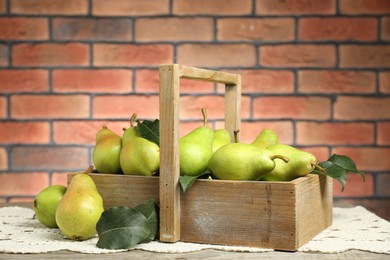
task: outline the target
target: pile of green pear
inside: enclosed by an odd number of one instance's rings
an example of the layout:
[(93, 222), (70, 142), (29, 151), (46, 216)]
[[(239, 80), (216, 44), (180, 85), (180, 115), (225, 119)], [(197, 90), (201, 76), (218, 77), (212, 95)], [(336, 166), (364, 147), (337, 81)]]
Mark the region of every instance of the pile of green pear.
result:
[[(276, 133), (271, 129), (265, 129), (260, 132), (252, 143), (243, 143), (237, 141), (238, 130), (231, 134), (225, 129), (214, 130), (207, 126), (207, 109), (201, 109), (204, 123), (179, 139), (180, 176), (200, 176), (207, 172), (211, 173), (212, 178), (225, 180), (280, 181), (289, 181), (308, 174), (316, 167), (320, 168), (314, 155), (310, 153), (288, 145), (279, 143), (279, 139)], [(136, 114), (130, 118), (130, 128), (125, 128), (122, 136), (118, 135), (105, 126), (96, 133), (96, 142), (93, 153), (93, 159), (96, 170), (100, 173), (106, 173), (149, 176), (158, 174), (160, 163), (160, 154), (159, 145), (142, 137), (139, 133), (135, 124)]]
[(309, 174), (315, 167), (319, 167), (316, 159), (314, 155), (310, 153), (293, 147), (288, 145), (279, 143), (279, 139), (276, 133), (270, 129), (263, 129), (257, 136), (253, 142), (249, 143), (230, 142), (224, 145), (215, 151), (209, 160), (208, 167), (214, 177), (218, 179), (233, 180), (250, 180), (255, 181), (259, 180), (266, 181), (289, 181)]
[(103, 126), (96, 134), (96, 141), (92, 155), (94, 164), (97, 172), (111, 174), (139, 175), (148, 176), (154, 175), (159, 171), (160, 157), (160, 150), (158, 145), (140, 136), (135, 123), (137, 116), (134, 113), (130, 119), (130, 128), (125, 128), (122, 137), (111, 130), (107, 126)]
[(40, 223), (49, 228), (59, 228), (62, 234), (66, 237), (72, 240), (86, 240), (92, 237), (97, 233), (96, 229), (96, 225), (104, 210), (102, 197), (99, 193), (93, 180), (88, 174), (92, 171), (93, 167), (90, 167), (86, 172), (75, 174), (67, 187), (60, 185), (53, 185), (45, 188), (36, 196), (33, 202), (33, 208), (36, 216)]

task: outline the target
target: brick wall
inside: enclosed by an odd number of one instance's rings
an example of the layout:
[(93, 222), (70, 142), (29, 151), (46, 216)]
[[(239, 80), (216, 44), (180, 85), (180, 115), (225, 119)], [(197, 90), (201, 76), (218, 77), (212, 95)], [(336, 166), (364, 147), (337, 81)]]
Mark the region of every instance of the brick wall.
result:
[[(350, 176), (346, 189), (342, 194), (337, 182), (334, 186), (335, 201), (339, 203), (360, 204), (389, 219), (390, 131), (390, 1), (386, 0), (212, 0), (134, 0), (130, 1), (120, 0), (0, 0), (0, 202), (28, 201), (43, 188), (51, 184), (64, 184), (67, 171), (86, 169), (92, 162), (91, 155), (96, 131), (105, 123), (119, 134), (134, 111), (143, 119), (158, 119), (158, 65), (165, 63), (176, 63), (239, 73), (243, 76), (242, 101), (242, 141), (251, 141), (265, 126), (274, 129), (280, 136), (281, 141), (313, 152), (322, 161), (334, 153), (350, 155), (367, 174), (364, 184), (358, 176)], [(223, 87), (218, 85), (182, 80), (181, 117), (181, 129), (183, 134), (200, 124), (200, 107), (206, 107), (212, 127), (223, 127)]]

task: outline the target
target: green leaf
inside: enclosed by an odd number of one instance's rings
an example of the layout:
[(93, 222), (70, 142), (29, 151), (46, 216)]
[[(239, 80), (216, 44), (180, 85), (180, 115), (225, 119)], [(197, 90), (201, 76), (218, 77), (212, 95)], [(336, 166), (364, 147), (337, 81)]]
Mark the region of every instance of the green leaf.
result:
[(143, 120), (141, 123), (138, 119), (137, 122), (137, 129), (141, 137), (145, 138), (146, 139), (159, 145), (159, 135), (160, 137), (159, 129), (159, 120), (157, 119), (153, 120), (155, 121)]
[(184, 175), (179, 177), (179, 182), (183, 190), (183, 192), (185, 192), (194, 184), (196, 180), (202, 176), (206, 175), (211, 173), (208, 171), (205, 172), (199, 175), (194, 176), (190, 176)]
[(339, 166), (343, 168), (348, 172), (351, 172), (356, 174), (360, 174), (364, 181), (364, 172), (358, 171), (355, 164), (353, 160), (347, 156), (343, 155), (333, 154), (328, 160)]
[(140, 242), (141, 243), (146, 243), (151, 241), (154, 240), (157, 234), (158, 229), (159, 225), (159, 220), (158, 213), (159, 211), (157, 203), (153, 200), (148, 200), (143, 204), (137, 205), (137, 206), (133, 208), (143, 214), (146, 218), (147, 220), (147, 224), (150, 231), (150, 235)]
[(101, 217), (97, 223), (96, 227), (99, 238), (96, 247), (110, 249), (125, 249), (133, 247), (151, 235), (148, 226), (148, 220), (142, 213), (135, 209), (124, 207), (114, 207), (103, 212)]
[(149, 200), (144, 203), (136, 206), (134, 208), (122, 207), (114, 207), (108, 210), (104, 211), (96, 226), (97, 232), (99, 236), (99, 239), (96, 247), (110, 249), (125, 249), (133, 247), (138, 244), (153, 241), (157, 234), (159, 221), (158, 216), (158, 208), (157, 203), (153, 200)]
[(331, 177), (335, 179), (341, 183), (342, 187), (342, 191), (343, 191), (347, 181), (347, 171), (342, 167), (330, 161), (326, 161), (318, 163), (321, 167), (325, 169), (325, 172), (322, 171), (317, 169), (314, 169), (311, 173), (319, 174)]

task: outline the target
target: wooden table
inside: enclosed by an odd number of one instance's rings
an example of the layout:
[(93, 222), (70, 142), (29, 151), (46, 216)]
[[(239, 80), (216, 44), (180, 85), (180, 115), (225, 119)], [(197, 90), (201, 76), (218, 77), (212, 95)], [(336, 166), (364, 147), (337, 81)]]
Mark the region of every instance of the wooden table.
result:
[[(109, 254), (89, 254), (77, 253), (64, 250), (50, 253), (34, 254), (16, 254), (0, 253), (0, 259), (229, 259), (293, 259), (344, 259), (349, 259), (353, 260), (358, 259), (389, 259), (388, 255), (352, 250), (343, 253), (333, 254), (308, 253), (298, 252), (285, 252), (279, 251), (259, 253), (239, 252), (229, 252), (209, 249), (190, 253), (176, 253), (172, 254), (166, 253), (157, 253), (140, 250), (131, 250), (131, 251)], [(9, 206), (17, 206), (32, 207), (28, 204), (0, 204), (0, 207)]]

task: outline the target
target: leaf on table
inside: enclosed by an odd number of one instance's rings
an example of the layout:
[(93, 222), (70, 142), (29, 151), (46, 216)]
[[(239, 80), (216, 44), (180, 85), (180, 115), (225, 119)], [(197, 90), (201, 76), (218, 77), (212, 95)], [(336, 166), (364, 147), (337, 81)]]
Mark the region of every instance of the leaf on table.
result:
[(123, 207), (114, 207), (104, 211), (96, 226), (97, 232), (99, 236), (99, 239), (96, 247), (110, 249), (125, 249), (133, 247), (138, 244), (148, 242), (154, 239), (157, 233), (158, 227), (158, 210), (157, 205), (154, 200), (150, 200), (133, 208)]
[(157, 203), (153, 200), (148, 200), (143, 204), (137, 205), (137, 206), (133, 208), (143, 214), (146, 218), (147, 220), (147, 224), (149, 228), (150, 232), (149, 236), (144, 239), (139, 243), (146, 243), (154, 240), (157, 234), (158, 229), (159, 225), (159, 218), (158, 214), (159, 210)]
[(160, 134), (159, 131), (159, 120), (157, 119), (153, 120), (155, 121), (143, 120), (142, 122), (138, 120), (137, 121), (137, 129), (141, 137), (145, 138), (146, 139), (159, 145), (159, 138)]

